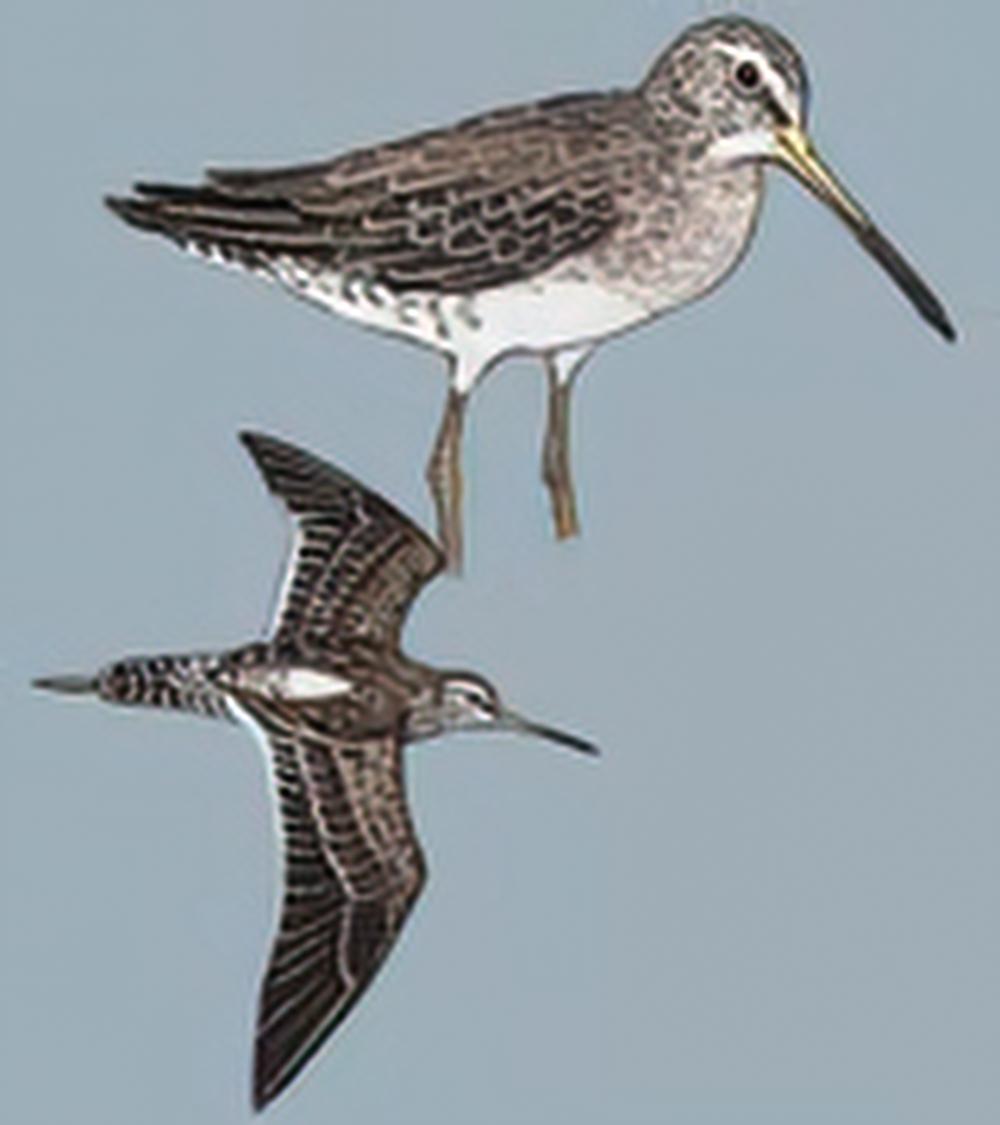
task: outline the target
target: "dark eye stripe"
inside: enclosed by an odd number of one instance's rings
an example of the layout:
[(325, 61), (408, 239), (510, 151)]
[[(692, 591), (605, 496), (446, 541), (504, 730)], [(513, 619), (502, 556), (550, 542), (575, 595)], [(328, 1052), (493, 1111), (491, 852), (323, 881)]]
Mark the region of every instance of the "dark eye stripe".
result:
[(768, 91), (765, 97), (765, 102), (769, 111), (780, 126), (787, 126), (792, 124), (792, 119), (788, 113), (772, 94)]

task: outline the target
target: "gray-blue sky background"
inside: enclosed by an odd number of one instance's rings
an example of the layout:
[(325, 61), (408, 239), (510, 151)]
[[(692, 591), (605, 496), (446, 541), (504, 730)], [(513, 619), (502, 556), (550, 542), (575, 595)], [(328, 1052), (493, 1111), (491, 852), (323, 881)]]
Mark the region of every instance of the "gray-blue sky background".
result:
[[(777, 23), (804, 47), (814, 83), (813, 130), (819, 146), (946, 299), (963, 335), (953, 350), (927, 330), (833, 219), (791, 182), (774, 175), (757, 243), (743, 268), (712, 298), (605, 346), (578, 383), (574, 434), (585, 537), (557, 548), (537, 474), (544, 380), (530, 362), (508, 363), (475, 397), (468, 437), (470, 567), (464, 582), (440, 581), (419, 604), (406, 640), (414, 655), (488, 671), (516, 707), (593, 736), (606, 750), (598, 764), (513, 739), (458, 737), (410, 753), (411, 790), (432, 879), (394, 955), (357, 1012), (269, 1118), (277, 1125), (305, 1122), (686, 1125), (989, 1125), (1000, 1116), (1000, 695), (1000, 326), (995, 75), (1000, 13), (988, 0), (936, 4), (775, 1), (743, 9)], [(193, 3), (15, 1), (6, 6), (0, 48), (4, 168), (2, 318), (3, 720), (0, 1116), (19, 1125), (164, 1125), (247, 1121), (252, 1008), (271, 928), (278, 869), (263, 762), (238, 728), (33, 696), (31, 675), (88, 668), (118, 654), (237, 643), (262, 628), (286, 531), (234, 435), (244, 424), (274, 431), (342, 464), (426, 522), (431, 514), (421, 474), (446, 384), (437, 358), (309, 309), (261, 283), (206, 267), (115, 222), (98, 200), (137, 176), (189, 180), (206, 164), (283, 162), (322, 155), (543, 93), (631, 84), (681, 26), (716, 6), (659, 2)]]

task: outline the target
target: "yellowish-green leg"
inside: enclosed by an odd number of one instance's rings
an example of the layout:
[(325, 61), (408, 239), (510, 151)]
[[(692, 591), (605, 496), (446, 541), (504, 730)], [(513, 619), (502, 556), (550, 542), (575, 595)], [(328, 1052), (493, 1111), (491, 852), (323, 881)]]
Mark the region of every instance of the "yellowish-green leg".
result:
[(439, 540), (446, 557), (449, 571), (454, 574), (461, 574), (463, 561), (463, 525), (462, 506), (463, 482), (461, 462), (462, 437), (467, 393), (450, 387), (442, 419), (426, 470), (426, 476), (435, 505)]
[(575, 375), (593, 348), (589, 345), (548, 354), (544, 357), (548, 382), (548, 415), (543, 447), (542, 466), (542, 478), (549, 492), (556, 535), (561, 540), (574, 537), (580, 532), (572, 470), (570, 443), (570, 399)]

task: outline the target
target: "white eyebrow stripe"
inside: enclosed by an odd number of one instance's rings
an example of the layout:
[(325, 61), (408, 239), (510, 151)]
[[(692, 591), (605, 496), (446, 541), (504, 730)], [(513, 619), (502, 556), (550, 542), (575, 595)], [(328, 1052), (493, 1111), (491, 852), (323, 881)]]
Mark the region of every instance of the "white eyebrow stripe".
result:
[(755, 48), (748, 45), (734, 45), (726, 43), (718, 43), (718, 51), (737, 61), (749, 60), (755, 62), (764, 70), (774, 74), (774, 69), (766, 55)]
[(776, 102), (792, 122), (799, 122), (801, 116), (797, 100), (783, 74), (774, 67), (766, 55), (751, 46), (737, 46), (721, 43), (718, 46), (719, 51), (737, 62), (749, 61), (754, 63), (761, 73), (763, 82)]

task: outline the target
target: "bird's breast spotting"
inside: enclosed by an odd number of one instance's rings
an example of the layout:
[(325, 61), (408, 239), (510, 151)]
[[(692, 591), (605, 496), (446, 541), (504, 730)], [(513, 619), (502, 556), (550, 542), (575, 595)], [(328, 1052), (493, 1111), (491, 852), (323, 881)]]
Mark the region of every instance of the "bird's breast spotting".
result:
[(627, 295), (653, 316), (702, 296), (723, 280), (740, 261), (754, 233), (763, 193), (763, 177), (760, 168), (748, 165), (724, 173), (696, 176), (686, 180), (664, 179), (633, 196), (612, 236), (592, 248), (588, 255), (591, 272), (602, 287)]
[(369, 277), (362, 268), (344, 273), (316, 269), (287, 255), (274, 260), (267, 269), (277, 281), (301, 298), (374, 329), (407, 338), (458, 359), (472, 370), (509, 351), (540, 351), (617, 332), (648, 317), (650, 311), (630, 293), (603, 286), (586, 263), (565, 263), (531, 278), (468, 293), (438, 293), (416, 289), (399, 294)]

